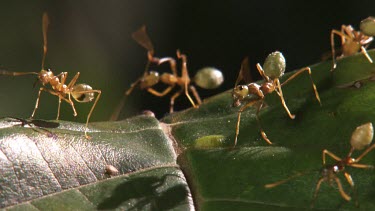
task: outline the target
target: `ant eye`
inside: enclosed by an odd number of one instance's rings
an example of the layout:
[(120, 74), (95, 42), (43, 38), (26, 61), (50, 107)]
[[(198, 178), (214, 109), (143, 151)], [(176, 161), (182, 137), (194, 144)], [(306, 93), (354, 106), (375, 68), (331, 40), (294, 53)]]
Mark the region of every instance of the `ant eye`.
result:
[(243, 90), (243, 86), (240, 86), (239, 89), (241, 92)]

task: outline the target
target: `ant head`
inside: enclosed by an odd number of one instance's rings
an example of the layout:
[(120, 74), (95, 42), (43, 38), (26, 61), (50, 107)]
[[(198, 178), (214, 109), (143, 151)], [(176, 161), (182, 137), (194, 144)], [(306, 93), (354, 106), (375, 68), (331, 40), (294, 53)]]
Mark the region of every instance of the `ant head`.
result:
[(52, 69), (49, 69), (45, 70), (41, 70), (41, 71), (38, 75), (38, 77), (41, 83), (44, 85), (48, 83), (49, 83), (49, 82), (54, 75), (52, 71), (50, 70)]
[(263, 67), (265, 75), (272, 79), (275, 79), (280, 77), (284, 74), (286, 66), (286, 62), (284, 57), (282, 53), (278, 51), (276, 51), (268, 55), (263, 65)]
[(72, 89), (72, 90), (71, 94), (74, 99), (78, 102), (89, 102), (93, 100), (95, 98), (94, 93), (95, 92), (90, 92), (92, 89), (92, 87), (86, 84), (76, 84)]
[(367, 18), (361, 21), (360, 26), (360, 31), (364, 34), (368, 36), (375, 36), (375, 18), (370, 16), (370, 17)]
[(158, 83), (160, 78), (159, 73), (155, 71), (149, 71), (147, 75), (144, 76), (141, 82), (140, 87), (142, 89), (151, 87)]
[(223, 83), (224, 79), (223, 75), (221, 71), (215, 68), (211, 67), (206, 67), (204, 68), (199, 70), (195, 76), (194, 79), (195, 84), (202, 88), (207, 89), (214, 89), (218, 87)]
[(242, 100), (249, 94), (249, 90), (247, 86), (245, 85), (239, 85), (235, 87), (232, 92), (233, 104), (234, 108), (235, 107), (239, 106)]
[(368, 123), (367, 123), (357, 127), (352, 134), (352, 136), (350, 142), (352, 147), (357, 150), (361, 150), (368, 146), (372, 141), (374, 132), (373, 130), (373, 126), (371, 122), (370, 122)]

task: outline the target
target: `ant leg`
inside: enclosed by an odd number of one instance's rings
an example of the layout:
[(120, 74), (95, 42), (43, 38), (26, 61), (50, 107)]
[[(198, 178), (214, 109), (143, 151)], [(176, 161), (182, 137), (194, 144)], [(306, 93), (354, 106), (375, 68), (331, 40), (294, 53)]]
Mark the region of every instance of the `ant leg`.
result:
[(236, 146), (239, 133), (239, 129), (241, 117), (242, 112), (246, 109), (251, 106), (255, 103), (263, 99), (256, 99), (254, 100), (253, 100), (249, 102), (240, 108), (238, 112), (236, 127), (234, 143), (233, 148)]
[(41, 93), (42, 91), (46, 91), (47, 90), (43, 87), (40, 87), (38, 94), (38, 95), (34, 109), (32, 114), (30, 118), (33, 119), (34, 116), (39, 104)]
[(176, 98), (180, 96), (183, 90), (181, 90), (179, 91), (172, 96), (170, 100), (170, 113), (173, 113), (174, 102)]
[(324, 148), (322, 155), (322, 161), (324, 166), (326, 163), (326, 154), (330, 156), (332, 158), (337, 161), (341, 161), (341, 157), (340, 159), (338, 156), (331, 152), (325, 149)]
[(353, 192), (356, 202), (355, 201), (357, 208), (359, 204), (358, 201), (358, 197), (357, 192), (355, 187), (354, 182), (350, 174), (346, 172), (344, 172), (345, 177), (348, 182), (350, 185), (353, 191)]
[[(93, 104), (87, 117), (86, 123), (85, 136), (88, 139), (92, 138), (91, 137), (87, 135), (88, 125), (91, 115), (98, 101), (101, 96), (101, 90), (88, 90), (86, 91), (81, 91), (76, 93), (80, 93), (82, 94), (89, 93), (96, 93), (98, 94)], [(70, 98), (70, 95), (69, 96)], [(74, 109), (74, 106), (73, 107)]]
[(158, 97), (162, 97), (169, 93), (174, 87), (175, 86), (170, 86), (168, 87), (164, 90), (165, 91), (159, 92), (157, 91), (152, 88), (148, 88), (147, 91), (153, 95), (157, 96)]
[(123, 97), (122, 98), (120, 102), (115, 109), (112, 114), (110, 118), (110, 121), (116, 121), (118, 118), (123, 107), (124, 107), (125, 101), (127, 96), (131, 94), (131, 93), (138, 84), (140, 83), (141, 79), (141, 78), (131, 84), (130, 88), (125, 92)]
[[(178, 58), (182, 60), (181, 74), (181, 78), (184, 82), (184, 86), (185, 94), (191, 103), (194, 108), (197, 108), (197, 106), (189, 94), (188, 84), (190, 83), (190, 79), (188, 74), (187, 63), (187, 58), (185, 54), (181, 54), (179, 50), (178, 49), (176, 53)], [(197, 100), (198, 102), (200, 98), (198, 97), (197, 99), (197, 93), (195, 90), (195, 93), (193, 93)], [(200, 104), (199, 101), (198, 104)]]
[(75, 75), (67, 86), (68, 89), (69, 87), (69, 89), (74, 86), (77, 80), (80, 75), (80, 72), (77, 72), (76, 75)]
[(331, 33), (331, 39), (330, 37), (331, 41), (331, 45), (332, 57), (332, 66), (331, 73), (335, 68), (336, 70), (336, 64), (337, 66), (336, 61), (335, 53), (334, 40), (334, 36), (335, 34), (341, 37), (342, 41), (341, 39), (342, 45), (346, 43), (345, 38), (348, 39), (350, 39), (350, 37), (344, 34), (343, 30), (343, 28), (341, 32), (336, 30), (332, 30)]
[(170, 57), (160, 58), (161, 59), (154, 57), (153, 58), (152, 62), (157, 63), (159, 65), (165, 62), (169, 62), (170, 63), (170, 67), (173, 74), (173, 75), (177, 76), (177, 70), (176, 63), (175, 59), (174, 59)]
[(277, 92), (281, 100), (281, 102), (286, 111), (291, 119), (294, 119), (295, 117), (295, 115), (291, 114), (291, 113), (288, 108), (285, 102), (282, 91), (279, 79), (275, 79), (277, 86), (278, 92)]
[(256, 65), (258, 71), (265, 81), (269, 81), (269, 77), (265, 75), (264, 71), (262, 67), (258, 62)]
[(358, 162), (366, 155), (375, 148), (375, 144), (374, 144), (369, 147), (356, 159), (355, 160), (354, 162), (357, 163)]
[(299, 70), (291, 76), (285, 81), (280, 85), (282, 86), (284, 85), (293, 79), (298, 76), (302, 73), (306, 71), (308, 72), (313, 88), (316, 98), (321, 106), (321, 103), (319, 95), (315, 84), (313, 80), (311, 71), (310, 67), (305, 67)]
[(58, 100), (59, 98), (58, 103), (58, 108), (56, 120), (59, 120), (60, 112), (61, 99), (60, 95), (59, 97)]
[(71, 105), (73, 111), (73, 115), (76, 116), (77, 116), (77, 113), (75, 108), (74, 105), (73, 100), (72, 102), (71, 97), (69, 93), (68, 95), (68, 99), (64, 98), (66, 97), (61, 97), (61, 99), (62, 99), (67, 102), (67, 103)]
[(43, 13), (42, 22), (43, 39), (43, 49), (42, 66), (42, 70), (44, 70), (44, 65), (47, 52), (47, 33), (49, 22), (48, 14), (45, 12)]
[(351, 163), (353, 164), (349, 164), (347, 165), (355, 168), (357, 168), (370, 169), (374, 169), (374, 166), (373, 165), (361, 164), (355, 163)]
[(306, 171), (304, 172), (300, 172), (293, 175), (287, 178), (274, 183), (267, 184), (266, 183), (265, 188), (272, 188), (285, 183), (290, 180), (300, 176), (302, 176), (310, 172), (311, 171)]
[(197, 100), (197, 104), (199, 105), (202, 104), (202, 101), (197, 91), (196, 92), (196, 88), (192, 85), (190, 86), (189, 87), (189, 88), (193, 94), (196, 100)]
[(374, 63), (373, 62), (371, 58), (368, 54), (366, 48), (363, 46), (361, 46), (361, 50), (364, 55), (365, 55), (367, 59), (370, 63)]
[(268, 138), (262, 127), (262, 126), (259, 116), (260, 109), (262, 108), (264, 102), (263, 99), (260, 106), (259, 104), (259, 106), (256, 113), (256, 117), (260, 130), (262, 137), (268, 144), (272, 144), (272, 143)]
[(316, 200), (320, 187), (322, 182), (325, 181), (325, 178), (320, 178), (317, 183), (314, 193), (313, 198), (311, 202), (310, 208), (313, 208), (314, 206), (314, 204)]

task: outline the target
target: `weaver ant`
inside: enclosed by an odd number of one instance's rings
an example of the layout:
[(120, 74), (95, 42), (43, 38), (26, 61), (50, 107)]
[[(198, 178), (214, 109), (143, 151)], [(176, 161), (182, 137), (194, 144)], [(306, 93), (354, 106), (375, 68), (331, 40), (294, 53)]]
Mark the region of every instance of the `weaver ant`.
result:
[[(332, 182), (336, 182), (341, 197), (347, 201), (351, 201), (351, 198), (344, 190), (340, 180), (337, 175), (341, 172), (343, 172), (346, 179), (349, 184), (355, 193), (354, 181), (351, 176), (345, 169), (345, 167), (350, 167), (366, 169), (372, 169), (375, 167), (372, 165), (362, 164), (358, 162), (372, 150), (375, 148), (375, 144), (370, 145), (372, 141), (373, 137), (373, 127), (372, 123), (366, 123), (356, 128), (353, 133), (350, 141), (351, 147), (346, 157), (341, 158), (328, 150), (324, 148), (322, 155), (322, 160), (323, 166), (320, 172), (321, 175), (316, 185), (313, 198), (311, 203), (311, 207), (313, 207), (319, 191), (322, 182), (327, 181), (332, 186)], [(282, 184), (290, 180), (299, 176), (304, 175), (311, 171), (308, 171), (303, 173), (299, 173), (288, 178), (277, 182), (265, 185), (266, 188), (272, 188)], [(365, 151), (356, 158), (351, 157), (354, 150), (362, 150), (369, 145), (369, 147)], [(333, 164), (326, 164), (326, 154), (337, 161)], [(358, 206), (358, 201), (356, 203)]]
[[(136, 42), (147, 50), (147, 56), (148, 60), (145, 69), (144, 74), (132, 84), (128, 90), (124, 93), (124, 97), (111, 116), (110, 120), (117, 120), (121, 110), (124, 105), (125, 98), (138, 86), (142, 90), (144, 89), (153, 95), (159, 97), (163, 97), (169, 93), (175, 86), (179, 86), (180, 90), (175, 93), (170, 99), (170, 113), (173, 113), (175, 99), (179, 97), (183, 92), (195, 109), (202, 103), (202, 101), (196, 89), (193, 85), (189, 85), (193, 82), (201, 88), (210, 89), (214, 89), (221, 85), (224, 79), (221, 71), (214, 68), (204, 68), (199, 71), (193, 79), (190, 79), (187, 67), (187, 59), (186, 55), (177, 50), (177, 58), (182, 60), (181, 75), (178, 77), (176, 60), (170, 57), (159, 58), (154, 56), (154, 47), (146, 31), (146, 27), (142, 25), (142, 27), (133, 33), (132, 32), (132, 37)], [(172, 73), (164, 73), (160, 75), (158, 72), (149, 70), (151, 64), (160, 65), (164, 63), (169, 63)], [(167, 87), (162, 91), (158, 91), (152, 88), (154, 86), (159, 83), (167, 85)], [(193, 95), (196, 101), (195, 103), (189, 93), (189, 90)]]
[(360, 22), (360, 31), (356, 31), (351, 25), (342, 25), (340, 31), (333, 29), (330, 35), (331, 44), (332, 58), (332, 67), (331, 72), (336, 68), (337, 64), (336, 64), (334, 36), (335, 34), (341, 37), (341, 41), (342, 53), (339, 57), (343, 57), (353, 55), (359, 51), (361, 51), (366, 57), (369, 62), (373, 63), (372, 59), (367, 53), (366, 49), (370, 44), (373, 40), (375, 24), (374, 18), (370, 17)]
[(233, 101), (233, 106), (238, 107), (243, 102), (247, 102), (239, 109), (238, 113), (235, 138), (233, 147), (236, 147), (241, 117), (241, 113), (248, 108), (256, 103), (260, 103), (257, 107), (256, 118), (261, 132), (262, 138), (269, 144), (273, 143), (268, 139), (266, 134), (262, 128), (259, 117), (259, 113), (264, 103), (264, 96), (275, 91), (280, 98), (282, 104), (291, 119), (295, 119), (295, 115), (291, 114), (285, 102), (281, 87), (302, 73), (308, 71), (315, 94), (316, 99), (321, 103), (318, 92), (311, 76), (311, 69), (308, 67), (302, 68), (288, 78), (287, 80), (280, 84), (279, 78), (284, 75), (286, 64), (285, 59), (281, 52), (276, 51), (270, 54), (269, 54), (264, 63), (263, 68), (259, 63), (256, 65), (257, 69), (264, 80), (263, 84), (251, 83), (244, 85), (237, 85), (242, 80), (248, 83), (250, 80), (250, 72), (248, 58), (245, 58), (242, 63), (241, 68), (232, 93)]
[[(82, 103), (91, 102), (95, 97), (94, 93), (98, 94), (96, 99), (87, 117), (86, 124), (85, 135), (86, 139), (91, 137), (87, 135), (88, 123), (92, 113), (99, 99), (101, 94), (101, 90), (93, 90), (92, 87), (86, 84), (75, 84), (81, 72), (77, 72), (68, 85), (65, 84), (68, 74), (67, 72), (63, 72), (55, 76), (51, 69), (45, 69), (44, 66), (47, 50), (47, 32), (49, 23), (49, 19), (47, 13), (44, 13), (42, 19), (43, 43), (43, 49), (42, 68), (40, 72), (12, 72), (1, 70), (0, 74), (5, 75), (15, 76), (28, 75), (37, 75), (39, 81), (42, 85), (39, 90), (34, 110), (30, 118), (33, 118), (38, 107), (41, 93), (44, 91), (56, 96), (59, 98), (58, 104), (58, 108), (56, 120), (60, 119), (59, 118), (60, 112), (60, 108), (61, 100), (63, 100), (70, 104), (73, 110), (73, 115), (77, 117), (77, 113), (73, 102), (71, 98), (72, 97), (78, 102)], [(49, 84), (51, 88), (44, 87)]]

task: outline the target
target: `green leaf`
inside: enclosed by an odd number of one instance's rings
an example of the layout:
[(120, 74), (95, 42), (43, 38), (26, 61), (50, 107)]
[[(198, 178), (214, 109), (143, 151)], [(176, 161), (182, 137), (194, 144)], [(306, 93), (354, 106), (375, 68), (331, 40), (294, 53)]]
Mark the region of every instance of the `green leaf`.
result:
[[(102, 122), (90, 124), (89, 133), (93, 138), (89, 140), (84, 138), (84, 125), (72, 122), (35, 120), (23, 125), (17, 119), (5, 118), (0, 121), (0, 207), (12, 210), (91, 210), (95, 209), (150, 210), (301, 210), (309, 208), (322, 166), (322, 150), (326, 149), (341, 157), (346, 156), (350, 148), (350, 136), (356, 127), (367, 122), (375, 122), (375, 84), (371, 79), (375, 71), (375, 65), (368, 62), (362, 54), (338, 60), (338, 67), (332, 74), (330, 61), (311, 66), (313, 78), (319, 90), (322, 106), (316, 101), (307, 72), (301, 75), (283, 87), (284, 98), (291, 112), (297, 116), (294, 120), (289, 118), (275, 93), (265, 97), (266, 105), (259, 113), (263, 128), (274, 145), (268, 145), (261, 137), (255, 115), (256, 109), (251, 107), (244, 111), (241, 119), (239, 139), (236, 147), (232, 148), (235, 132), (238, 108), (232, 107), (231, 91), (227, 91), (208, 99), (197, 109), (191, 109), (171, 114), (159, 121), (152, 117), (144, 115), (117, 122)], [(323, 181), (314, 208), (332, 210), (355, 209), (357, 199), (362, 210), (375, 210), (375, 171), (368, 169), (357, 169), (348, 167), (346, 171), (351, 174), (357, 190), (355, 195), (341, 172), (339, 177), (345, 191), (354, 198), (348, 202), (341, 198), (336, 186)], [(274, 188), (266, 189), (265, 184), (276, 182), (300, 172), (307, 173)], [(375, 152), (370, 152), (360, 163), (375, 165)], [(118, 175), (105, 174), (107, 165), (112, 165), (119, 171)], [(369, 51), (370, 56), (375, 57), (375, 51)], [(354, 151), (353, 158), (362, 153)], [(280, 81), (286, 80), (288, 73)]]

